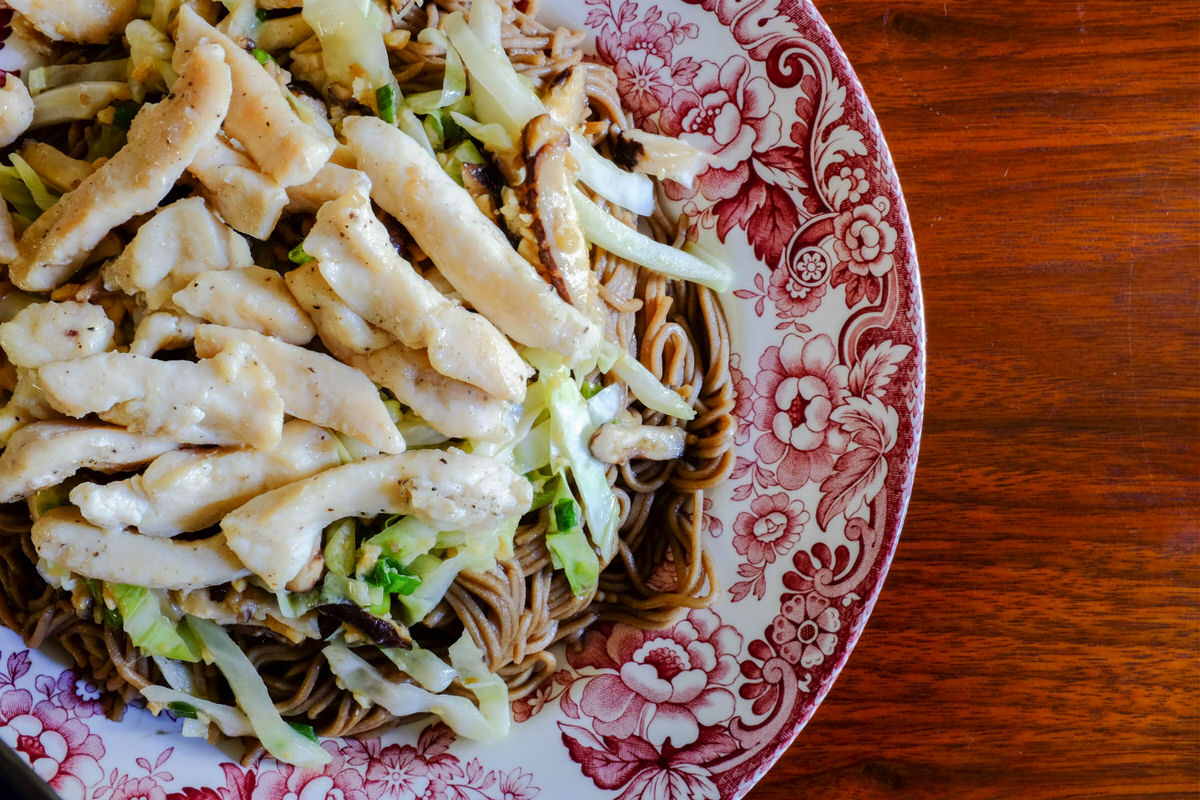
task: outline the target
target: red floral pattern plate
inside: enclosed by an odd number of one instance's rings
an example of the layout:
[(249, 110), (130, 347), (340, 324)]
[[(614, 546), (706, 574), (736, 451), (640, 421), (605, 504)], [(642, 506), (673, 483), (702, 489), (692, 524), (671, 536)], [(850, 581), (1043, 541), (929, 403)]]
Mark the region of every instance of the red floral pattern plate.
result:
[[(233, 751), (172, 735), (177, 726), (136, 710), (118, 724), (105, 719), (106, 698), (52, 654), (28, 651), (13, 633), (0, 630), (0, 736), (64, 797), (92, 800), (282, 800), (286, 798), (417, 798), (524, 800), (536, 797), (708, 800), (741, 797), (792, 741), (830, 687), (866, 622), (896, 545), (914, 474), (923, 407), (924, 337), (917, 266), (910, 228), (893, 166), (868, 102), (833, 37), (811, 5), (783, 0), (571, 0), (544, 11), (591, 31), (597, 57), (615, 68), (621, 92), (641, 127), (693, 139), (717, 155), (692, 188), (668, 186), (671, 197), (696, 219), (703, 238), (737, 267), (736, 289), (728, 300), (737, 396), (737, 461), (731, 480), (708, 500), (708, 533), (725, 591), (712, 609), (694, 611), (669, 630), (645, 632), (618, 625), (597, 626), (541, 691), (515, 705), (517, 723), (509, 740), (484, 746), (458, 740), (441, 724), (405, 728), (377, 742), (325, 741), (333, 761), (322, 770), (298, 769), (266, 760), (247, 770), (234, 764)], [(9, 12), (0, 10), (0, 69), (18, 69), (25, 63), (21, 43), (9, 37)]]

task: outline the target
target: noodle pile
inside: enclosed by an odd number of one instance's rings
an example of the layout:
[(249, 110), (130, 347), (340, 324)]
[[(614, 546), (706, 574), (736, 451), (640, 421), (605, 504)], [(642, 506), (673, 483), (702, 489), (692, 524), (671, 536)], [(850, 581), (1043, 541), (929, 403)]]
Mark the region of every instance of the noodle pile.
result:
[[(687, 425), (685, 456), (673, 461), (638, 461), (607, 468), (620, 508), (619, 547), (592, 596), (575, 597), (561, 570), (554, 570), (544, 540), (550, 508), (527, 514), (516, 534), (513, 558), (484, 573), (463, 572), (434, 611), (410, 630), (417, 643), (437, 651), (468, 630), (515, 699), (532, 691), (558, 668), (550, 645), (577, 640), (587, 626), (602, 619), (646, 627), (664, 627), (689, 609), (709, 605), (717, 590), (713, 564), (703, 545), (703, 494), (723, 480), (732, 466), (734, 394), (729, 369), (729, 334), (718, 298), (710, 289), (657, 275), (597, 249), (594, 264), (607, 314), (606, 337), (631, 350), (668, 387), (678, 388), (698, 415), (686, 423), (631, 403), (630, 410), (648, 425)], [(0, 543), (0, 622), (19, 633), (33, 649), (53, 640), (61, 644), (86, 674), (128, 703), (143, 686), (164, 681), (153, 661), (140, 653), (121, 629), (105, 625), (90, 593), (82, 587), (71, 593), (47, 586), (37, 574), (24, 503), (0, 508), (0, 524), (9, 534)], [(320, 736), (369, 736), (397, 721), (381, 706), (363, 706), (338, 686), (320, 654), (321, 640), (296, 644), (262, 626), (231, 626), (230, 632), (261, 674), (282, 715), (312, 724)], [(513, 64), (539, 87), (573, 65), (584, 64), (592, 125), (627, 127), (611, 69), (583, 61), (581, 32), (551, 30), (535, 21), (536, 3), (525, 3), (521, 12), (505, 4), (503, 44)], [(435, 89), (442, 81), (444, 51), (416, 40), (422, 27), (436, 26), (440, 15), (470, 8), (467, 0), (438, 0), (407, 11), (411, 39), (391, 56), (403, 92)], [(250, 618), (252, 605), (271, 596), (251, 585), (239, 592), (227, 586), (201, 590), (210, 601)], [(189, 665), (198, 694), (227, 702), (229, 692), (215, 666)], [(657, 239), (681, 245), (687, 221), (674, 221), (660, 208), (648, 222)], [(86, 131), (72, 129), (66, 146), (85, 147)], [(610, 206), (609, 212), (632, 222), (630, 213)], [(389, 675), (396, 671), (380, 659), (371, 660)], [(262, 751), (251, 745), (244, 756), (248, 762)]]

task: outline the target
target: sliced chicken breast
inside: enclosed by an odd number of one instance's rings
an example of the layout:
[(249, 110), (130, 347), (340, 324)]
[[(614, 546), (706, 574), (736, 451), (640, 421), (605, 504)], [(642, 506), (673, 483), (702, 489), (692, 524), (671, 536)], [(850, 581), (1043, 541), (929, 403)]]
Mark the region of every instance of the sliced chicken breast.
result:
[(286, 273), (285, 280), (290, 291), (310, 317), (323, 344), (339, 360), (350, 363), (356, 355), (362, 355), (391, 345), (395, 340), (391, 334), (369, 323), (347, 306), (322, 277), (317, 262), (311, 261)]
[(202, 185), (205, 196), (225, 221), (236, 230), (260, 240), (268, 239), (289, 199), (287, 190), (271, 178), (260, 171), (252, 159), (234, 148), (222, 137), (217, 137), (202, 148), (187, 170)]
[(288, 187), (287, 192), (290, 202), (287, 210), (299, 213), (314, 213), (325, 203), (336, 199), (355, 189), (360, 189), (364, 194), (368, 194), (370, 189), (370, 179), (360, 170), (348, 168), (331, 162), (324, 165), (311, 180), (304, 184)]
[(282, 276), (272, 270), (256, 266), (233, 270), (214, 270), (195, 275), (186, 286), (172, 296), (173, 304), (193, 316), (220, 324), (251, 330), (297, 345), (307, 344), (317, 333), (308, 315), (291, 294)]
[(154, 460), (142, 474), (106, 484), (83, 483), (72, 489), (69, 496), (87, 521), (103, 529), (134, 528), (143, 535), (165, 537), (204, 529), (219, 522), (223, 516), (258, 494), (310, 476), (341, 463), (336, 439), (322, 428), (299, 419), (286, 422), (279, 445), (268, 451), (245, 448), (209, 450), (179, 450), (166, 453)]
[(125, 470), (147, 462), (177, 447), (173, 441), (157, 437), (136, 434), (118, 427), (73, 420), (34, 422), (25, 426), (13, 434), (0, 457), (0, 503), (10, 503), (60, 483), (84, 468), (107, 472)]
[(411, 348), (428, 348), (429, 362), (442, 374), (475, 385), (496, 396), (513, 401), (523, 401), (527, 378), (533, 373), (498, 329), (483, 317), (450, 300), (420, 275), (397, 253), (383, 224), (374, 216), (368, 196), (357, 189), (322, 206), (305, 241), (305, 250), (317, 259), (322, 276), (351, 309), (370, 322), (386, 330)]
[(112, 346), (115, 326), (101, 306), (78, 302), (47, 302), (32, 304), (24, 308), (11, 320), (0, 325), (0, 346), (13, 364), (26, 368), (38, 367), (51, 362), (68, 360), (104, 351)]
[(283, 95), (284, 90), (255, 58), (185, 5), (179, 12), (174, 61), (177, 71), (191, 51), (207, 41), (219, 45), (231, 70), (237, 113), (229, 116), (224, 127), (229, 137), (238, 140), (262, 172), (284, 187), (306, 183), (314, 177), (333, 152), (336, 142), (299, 118)]
[(25, 231), (18, 243), (19, 257), (10, 264), (11, 279), (18, 287), (30, 291), (49, 291), (67, 280), (83, 263), (91, 251), (111, 229), (137, 215), (153, 210), (172, 188), (201, 146), (214, 137), (228, 110), (233, 85), (220, 48), (211, 45), (196, 48), (194, 54), (183, 63), (181, 73), (166, 100), (142, 107), (131, 125), (126, 145), (81, 183), (78, 188), (66, 194)]
[(136, 13), (138, 5), (137, 0), (8, 0), (7, 4), (23, 16), (33, 28), (52, 40), (91, 44), (104, 44), (120, 34)]
[(263, 449), (273, 448), (280, 439), (284, 409), (271, 372), (247, 345), (235, 342), (199, 362), (158, 360), (126, 353), (100, 353), (73, 361), (51, 363), (38, 370), (47, 401), (59, 412), (76, 418), (93, 413), (107, 421), (126, 426), (131, 432), (164, 437), (184, 444), (247, 445)]
[(275, 592), (300, 573), (317, 549), (324, 527), (339, 518), (354, 516), (368, 518), (383, 514), (413, 514), (439, 530), (488, 529), (529, 510), (533, 491), (528, 481), (497, 460), (455, 451), (424, 450), (371, 458), (327, 470), (311, 478), (260, 495), (225, 517), (220, 525), (230, 549)]
[(389, 213), (399, 220), (464, 299), (513, 339), (529, 346), (552, 350), (574, 362), (586, 360), (600, 344), (600, 330), (594, 322), (559, 297), (555, 289), (540, 277), (534, 267), (515, 251), (500, 228), (485, 217), (466, 190), (452, 180), (433, 157), (406, 134), (376, 118), (351, 117), (344, 121), (343, 131), (359, 165), (372, 180), (371, 196)]
[(405, 450), (404, 441), (386, 408), (375, 385), (359, 371), (327, 355), (299, 347), (249, 331), (214, 325), (200, 325), (196, 331), (195, 349), (202, 357), (238, 346), (249, 348), (274, 377), (273, 385), (283, 399), (283, 406), (288, 414), (350, 435), (383, 452), (398, 453)]
[(40, 558), (88, 578), (160, 589), (187, 590), (222, 584), (250, 574), (228, 547), (220, 534), (202, 540), (182, 541), (144, 536), (127, 530), (105, 531), (86, 522), (73, 507), (59, 507), (46, 512), (33, 525), (30, 537)]
[(212, 270), (250, 267), (253, 262), (246, 240), (218, 218), (201, 197), (190, 197), (165, 206), (140, 227), (130, 244), (114, 259), (103, 267), (101, 272), (107, 289), (118, 289), (130, 295), (143, 294), (147, 308), (155, 310), (169, 306), (173, 293), (183, 288), (198, 274)]
[(372, 381), (390, 390), (399, 402), (409, 407), (439, 433), (451, 438), (465, 438), (496, 442), (510, 438), (519, 413), (518, 406), (490, 395), (474, 386), (445, 376), (433, 369), (424, 351), (411, 349), (400, 343), (358, 358), (354, 362)]

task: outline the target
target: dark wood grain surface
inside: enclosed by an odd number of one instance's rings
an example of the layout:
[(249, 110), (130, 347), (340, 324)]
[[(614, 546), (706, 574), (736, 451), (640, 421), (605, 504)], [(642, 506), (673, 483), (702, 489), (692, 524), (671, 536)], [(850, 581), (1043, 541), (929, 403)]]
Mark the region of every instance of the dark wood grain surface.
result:
[(817, 4), (859, 73), (890, 144), (912, 215), (927, 304), (929, 349), (926, 421), (914, 494), (898, 553), (875, 613), (833, 691), (788, 753), (748, 796), (754, 800), (809, 798), (1200, 798), (1200, 96), (1200, 5), (1195, 2), (824, 0)]

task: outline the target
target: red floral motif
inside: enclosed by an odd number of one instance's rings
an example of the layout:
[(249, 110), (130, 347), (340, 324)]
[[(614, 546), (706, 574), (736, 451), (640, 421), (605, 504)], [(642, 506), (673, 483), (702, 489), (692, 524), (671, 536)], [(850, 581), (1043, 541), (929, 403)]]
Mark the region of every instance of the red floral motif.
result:
[(167, 795), (157, 780), (152, 777), (146, 776), (139, 778), (127, 777), (115, 787), (110, 796), (111, 800), (165, 800)]
[(848, 367), (836, 363), (836, 349), (829, 335), (819, 334), (806, 342), (794, 334), (788, 334), (780, 346), (769, 346), (759, 360), (760, 372), (756, 381), (756, 399), (754, 405), (754, 425), (765, 434), (756, 439), (754, 450), (766, 464), (780, 463), (776, 473), (779, 485), (788, 490), (798, 489), (810, 481), (821, 481), (831, 473), (836, 455), (845, 451), (849, 438), (830, 419), (831, 412), (846, 400)]
[(677, 748), (697, 741), (701, 725), (714, 725), (728, 718), (734, 710), (734, 697), (726, 688), (736, 676), (741, 637), (732, 627), (721, 625), (718, 617), (706, 608), (691, 611), (686, 619), (667, 631), (645, 631), (617, 625), (602, 643), (597, 642), (598, 633), (589, 633), (585, 641), (589, 642), (583, 653), (570, 658), (573, 666), (590, 665), (615, 671), (592, 678), (584, 688), (580, 704), (581, 711), (594, 719), (595, 730), (603, 736), (626, 737), (636, 733), (653, 745), (660, 746), (669, 740)]
[(327, 740), (321, 746), (332, 755), (332, 760), (321, 768), (302, 768), (279, 763), (278, 770), (260, 773), (253, 795), (254, 800), (306, 800), (310, 798), (335, 798), (339, 800), (371, 800), (363, 785), (363, 774), (348, 765), (337, 744)]
[(732, 354), (730, 362), (730, 372), (735, 394), (735, 404), (733, 412), (737, 421), (737, 426), (735, 436), (735, 442), (740, 445), (746, 444), (749, 440), (753, 417), (754, 384), (747, 379), (740, 368), (740, 354)]
[(836, 607), (831, 605), (828, 599), (815, 594), (805, 596), (793, 596), (783, 602), (780, 615), (774, 619), (769, 632), (770, 637), (781, 655), (791, 663), (810, 669), (823, 663), (824, 659), (835, 651), (838, 641), (837, 633), (842, 627)]
[[(873, 303), (878, 299), (881, 289), (881, 278), (894, 268), (898, 232), (883, 217), (885, 212), (875, 205), (865, 204), (838, 215), (834, 220), (833, 247), (839, 261), (833, 268), (830, 282), (832, 286), (846, 285), (847, 305), (854, 306), (864, 298)], [(886, 209), (887, 201), (882, 199), (879, 204)]]
[(773, 563), (777, 556), (787, 553), (799, 539), (804, 525), (810, 518), (799, 499), (793, 499), (786, 493), (780, 492), (772, 495), (758, 495), (751, 503), (749, 512), (740, 512), (735, 520), (733, 546), (736, 551), (746, 556), (751, 563)]
[(826, 292), (824, 280), (828, 271), (828, 266), (825, 255), (818, 248), (809, 248), (800, 253), (798, 258), (791, 260), (785, 259), (781, 265), (771, 273), (767, 294), (775, 304), (781, 318), (797, 318), (814, 311), (820, 304)]
[(415, 748), (410, 745), (390, 745), (383, 748), (375, 758), (370, 761), (366, 773), (364, 787), (369, 797), (393, 797), (399, 800), (409, 800), (422, 796), (429, 782), (428, 775), (428, 767)]
[(499, 800), (531, 800), (540, 794), (540, 790), (532, 785), (533, 775), (518, 768), (511, 772), (501, 774), (498, 781)]
[(665, 61), (658, 55), (645, 51), (636, 51), (616, 62), (614, 69), (618, 82), (618, 90), (639, 124), (657, 111), (659, 107), (669, 99), (673, 89), (669, 70)]
[(100, 779), (103, 773), (98, 761), (106, 753), (101, 738), (90, 732), (83, 722), (68, 715), (64, 709), (47, 700), (34, 703), (32, 694), (24, 689), (9, 690), (0, 697), (0, 737), (28, 761), (36, 773), (60, 793), (83, 797), (86, 788)]
[[(713, 151), (715, 165), (726, 170), (745, 161), (758, 149), (764, 149), (778, 141), (782, 125), (780, 118), (770, 109), (775, 95), (763, 77), (749, 77), (749, 63), (745, 58), (735, 57), (720, 65), (710, 62), (701, 62), (690, 88), (679, 89), (661, 111), (659, 124), (665, 134), (690, 140), (699, 147)], [(710, 199), (718, 199), (706, 191), (704, 195)], [(706, 185), (702, 179), (702, 192)]]
[(59, 677), (54, 685), (55, 693), (53, 699), (66, 710), (78, 717), (83, 718), (105, 714), (112, 700), (104, 695), (99, 685), (94, 681), (78, 675), (74, 670), (66, 670)]

